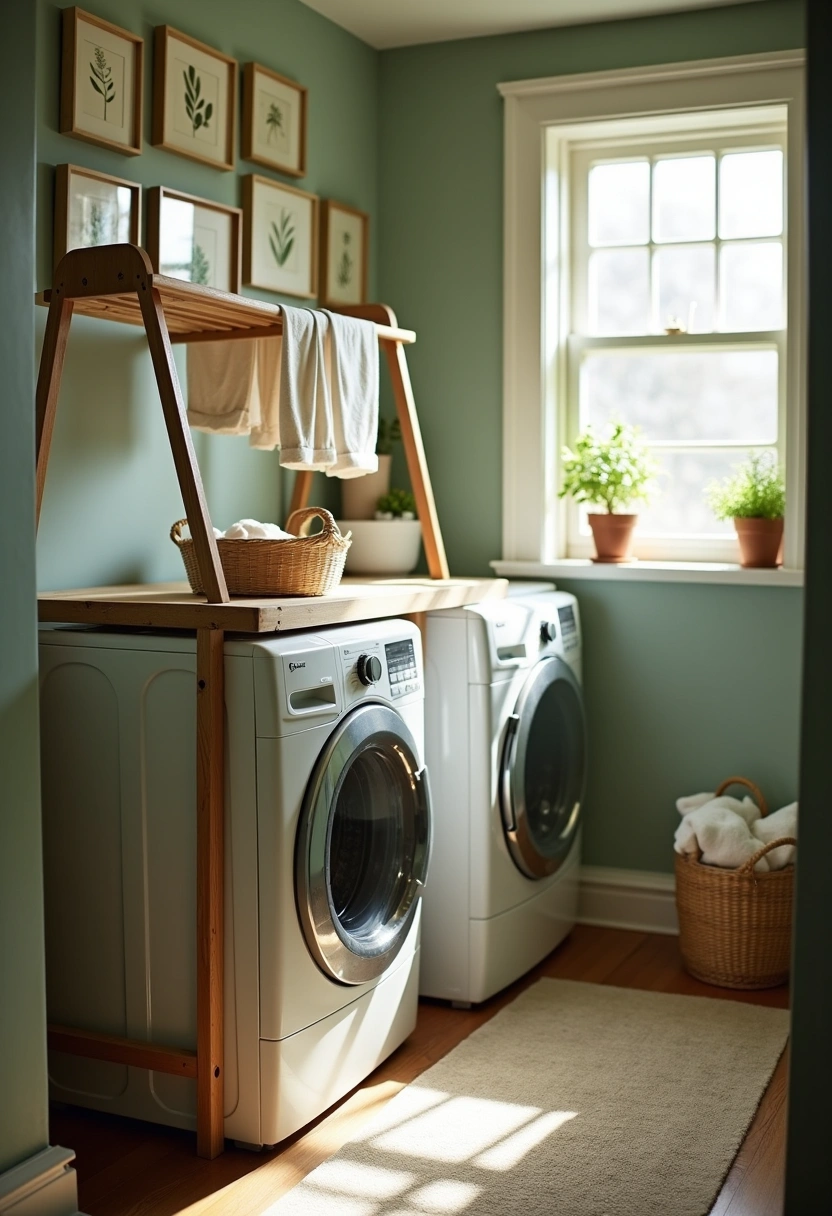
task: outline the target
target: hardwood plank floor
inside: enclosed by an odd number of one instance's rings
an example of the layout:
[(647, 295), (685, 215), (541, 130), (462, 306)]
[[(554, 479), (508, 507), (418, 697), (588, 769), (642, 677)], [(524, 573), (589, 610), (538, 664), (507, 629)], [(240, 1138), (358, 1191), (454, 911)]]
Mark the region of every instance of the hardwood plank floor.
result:
[[(417, 1027), (410, 1039), (361, 1086), (312, 1125), (272, 1152), (259, 1155), (231, 1148), (213, 1162), (196, 1158), (193, 1134), (68, 1107), (52, 1110), (51, 1142), (75, 1149), (81, 1210), (91, 1216), (260, 1216), (277, 1199), (355, 1134), (366, 1120), (386, 1101), (490, 1018), (537, 978), (547, 976), (667, 992), (709, 996), (788, 1008), (789, 995), (786, 987), (749, 993), (711, 987), (692, 978), (682, 968), (677, 938), (624, 930), (578, 926), (566, 941), (535, 970), (495, 998), (472, 1010), (458, 1010), (438, 1001), (422, 1001)], [(784, 1175), (787, 1065), (785, 1057), (780, 1062), (712, 1211), (712, 1216), (781, 1216)]]

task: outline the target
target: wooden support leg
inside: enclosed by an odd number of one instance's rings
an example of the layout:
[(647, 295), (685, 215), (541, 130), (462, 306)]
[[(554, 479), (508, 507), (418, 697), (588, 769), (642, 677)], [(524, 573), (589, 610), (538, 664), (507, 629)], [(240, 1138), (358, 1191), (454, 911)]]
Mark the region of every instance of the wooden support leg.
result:
[(312, 481), (314, 474), (312, 470), (296, 471), (293, 487), (289, 510), (289, 514), (306, 506), (308, 501), (311, 490)]
[(224, 631), (202, 628), (197, 630), (197, 1152), (200, 1157), (215, 1158), (224, 1150), (223, 941), (224, 899)]
[(49, 307), (40, 362), (36, 393), (36, 521), (39, 521), (52, 436), (66, 349), (73, 309), (73, 302), (55, 293)]
[(158, 292), (142, 282), (137, 289), (175, 466), (196, 554), (203, 587), (209, 602), (229, 602), (229, 597), (210, 518), (188, 424), (168, 331)]

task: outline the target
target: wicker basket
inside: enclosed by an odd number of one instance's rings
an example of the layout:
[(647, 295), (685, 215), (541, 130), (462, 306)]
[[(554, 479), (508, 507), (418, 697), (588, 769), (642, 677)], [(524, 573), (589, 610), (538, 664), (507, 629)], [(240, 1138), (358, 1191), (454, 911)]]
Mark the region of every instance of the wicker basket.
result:
[[(675, 854), (676, 897), (682, 958), (688, 973), (707, 983), (735, 989), (759, 989), (780, 985), (789, 978), (794, 875), (793, 864), (774, 872), (756, 873), (753, 866), (768, 852), (785, 844), (796, 844), (794, 837), (784, 837), (764, 845), (738, 869), (732, 870), (704, 864), (691, 856)], [(723, 783), (716, 792), (716, 797), (737, 782), (750, 789), (764, 816), (767, 812), (766, 802), (754, 782), (734, 776)]]
[[(342, 577), (347, 551), (350, 546), (350, 534), (342, 535), (331, 513), (321, 507), (309, 507), (294, 511), (287, 520), (286, 531), (299, 530), (294, 539), (281, 540), (259, 539), (217, 539), (217, 547), (230, 594), (241, 596), (320, 596), (337, 586)], [(172, 525), (170, 537), (180, 550), (192, 591), (203, 594), (193, 539), (182, 538), (182, 530), (188, 523), (184, 518)], [(323, 529), (312, 536), (304, 533), (315, 516), (323, 521)]]

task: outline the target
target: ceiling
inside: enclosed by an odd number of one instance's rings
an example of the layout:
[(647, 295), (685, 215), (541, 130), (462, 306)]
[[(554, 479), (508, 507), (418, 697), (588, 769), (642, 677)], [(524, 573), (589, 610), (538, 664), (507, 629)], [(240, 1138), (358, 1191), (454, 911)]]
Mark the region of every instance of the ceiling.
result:
[(517, 32), (566, 25), (713, 7), (734, 3), (748, 3), (754, 0), (302, 0), (307, 5), (377, 49)]

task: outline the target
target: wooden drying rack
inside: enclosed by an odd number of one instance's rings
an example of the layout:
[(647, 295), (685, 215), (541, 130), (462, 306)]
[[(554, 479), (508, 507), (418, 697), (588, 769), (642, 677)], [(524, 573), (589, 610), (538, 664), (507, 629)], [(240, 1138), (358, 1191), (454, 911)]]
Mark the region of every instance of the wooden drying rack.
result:
[[(400, 328), (391, 309), (375, 303), (342, 311), (373, 322), (389, 366), (408, 469), (420, 519), (430, 579), (382, 580), (367, 584), (345, 582), (338, 591), (320, 599), (230, 599), (218, 553), (172, 353), (172, 344), (273, 336), (282, 333), (281, 307), (154, 274), (147, 252), (130, 244), (69, 251), (57, 266), (52, 289), (36, 297), (49, 307), (36, 393), (36, 487), (39, 518), (71, 318), (75, 312), (145, 327), (175, 467), (206, 596), (194, 596), (180, 586), (97, 588), (39, 595), (39, 620), (195, 630), (197, 657), (197, 1042), (196, 1052), (55, 1025), (49, 1027), (49, 1047), (71, 1054), (194, 1078), (197, 1084), (197, 1153), (210, 1159), (223, 1152), (223, 1023), (224, 631), (262, 633), (392, 615), (419, 615), (430, 609), (455, 606), (506, 594), (504, 580), (450, 579), (403, 346), (415, 341), (415, 333)], [(313, 474), (299, 473), (293, 486), (292, 510), (306, 504)]]

